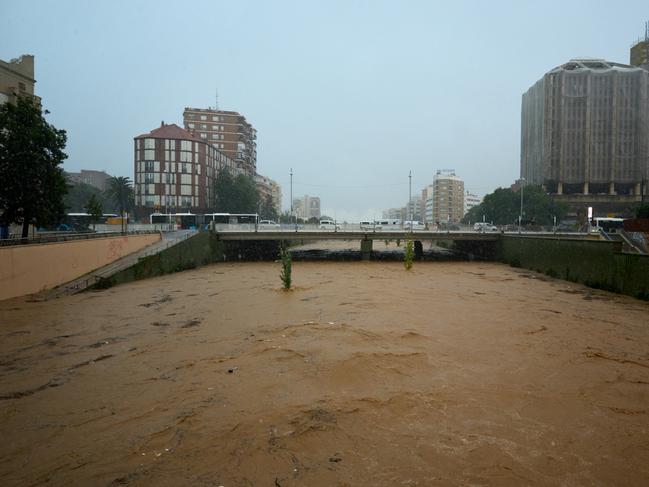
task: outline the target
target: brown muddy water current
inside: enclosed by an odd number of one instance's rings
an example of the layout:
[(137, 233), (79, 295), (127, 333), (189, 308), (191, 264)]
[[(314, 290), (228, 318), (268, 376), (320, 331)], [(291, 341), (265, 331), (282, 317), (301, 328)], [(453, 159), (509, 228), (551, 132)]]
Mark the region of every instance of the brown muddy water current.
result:
[(409, 273), (397, 262), (295, 262), (292, 292), (280, 290), (279, 263), (221, 264), (46, 302), (17, 299), (0, 302), (0, 484), (7, 486), (240, 486), (647, 485), (649, 474), (649, 304), (498, 264), (458, 262), (419, 262)]

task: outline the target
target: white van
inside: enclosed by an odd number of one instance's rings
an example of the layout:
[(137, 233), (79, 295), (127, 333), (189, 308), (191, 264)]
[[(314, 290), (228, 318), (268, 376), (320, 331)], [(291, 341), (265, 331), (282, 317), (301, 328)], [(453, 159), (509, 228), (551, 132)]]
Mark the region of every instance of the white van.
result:
[(373, 231), (375, 227), (375, 226), (374, 222), (370, 221), (361, 221), (360, 223), (360, 227), (361, 231)]
[(425, 226), (422, 222), (418, 221), (404, 221), (403, 229), (406, 231), (412, 231), (425, 230)]
[(340, 226), (336, 224), (333, 220), (320, 220), (319, 225), (319, 229), (322, 230), (331, 230), (336, 231), (340, 229)]
[(380, 231), (397, 231), (401, 229), (401, 219), (383, 219), (375, 221), (375, 230)]

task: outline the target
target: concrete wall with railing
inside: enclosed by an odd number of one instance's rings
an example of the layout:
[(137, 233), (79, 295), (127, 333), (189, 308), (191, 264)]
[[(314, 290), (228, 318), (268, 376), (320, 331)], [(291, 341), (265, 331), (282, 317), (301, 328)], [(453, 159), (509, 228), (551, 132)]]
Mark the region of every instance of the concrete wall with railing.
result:
[(161, 238), (160, 234), (129, 235), (51, 243), (0, 247), (0, 300), (35, 293), (67, 282), (159, 241)]

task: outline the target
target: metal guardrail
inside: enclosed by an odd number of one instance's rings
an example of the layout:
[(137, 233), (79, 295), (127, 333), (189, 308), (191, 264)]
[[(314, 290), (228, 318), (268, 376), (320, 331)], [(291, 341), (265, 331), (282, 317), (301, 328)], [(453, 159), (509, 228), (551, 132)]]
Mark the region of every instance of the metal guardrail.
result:
[(117, 232), (95, 233), (64, 233), (56, 232), (52, 234), (45, 235), (41, 235), (31, 238), (20, 238), (0, 239), (0, 247), (6, 246), (27, 245), (73, 241), (100, 238), (145, 234), (159, 234), (161, 231), (147, 230), (139, 231)]

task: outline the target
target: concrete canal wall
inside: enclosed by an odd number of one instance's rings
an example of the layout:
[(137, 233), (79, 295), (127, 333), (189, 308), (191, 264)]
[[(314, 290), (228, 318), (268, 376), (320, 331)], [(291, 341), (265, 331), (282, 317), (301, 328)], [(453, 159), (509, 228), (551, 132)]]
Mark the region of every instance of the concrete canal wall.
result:
[(35, 293), (65, 283), (106, 265), (161, 240), (160, 234), (144, 234), (142, 235), (128, 235), (70, 241), (0, 247), (0, 300)]
[(554, 277), (584, 284), (591, 287), (629, 295), (640, 299), (649, 300), (649, 256), (623, 253), (619, 252), (619, 245), (613, 242), (590, 240), (543, 238), (536, 237), (530, 238), (519, 236), (503, 236), (497, 246), (495, 259), (515, 266), (534, 270)]

